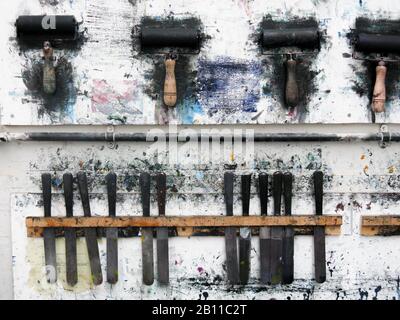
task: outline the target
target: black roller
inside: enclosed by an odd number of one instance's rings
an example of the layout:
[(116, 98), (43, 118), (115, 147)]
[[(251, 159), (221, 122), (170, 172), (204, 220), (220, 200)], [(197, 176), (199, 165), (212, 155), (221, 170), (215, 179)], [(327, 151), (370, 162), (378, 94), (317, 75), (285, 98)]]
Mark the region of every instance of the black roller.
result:
[(17, 37), (22, 40), (36, 41), (37, 40), (74, 40), (77, 38), (78, 30), (78, 25), (74, 16), (70, 15), (59, 15), (53, 16), (35, 15), (29, 16), (25, 15), (23, 16), (19, 16), (16, 22)]
[(282, 30), (278, 29), (264, 29), (262, 33), (262, 46), (265, 48), (290, 47), (294, 46), (302, 48), (318, 48), (320, 44), (320, 33), (318, 28), (298, 28), (296, 29), (286, 29)]
[(141, 31), (141, 43), (142, 47), (156, 48), (171, 47), (178, 47), (196, 49), (199, 47), (200, 37), (199, 31), (195, 29), (191, 28), (178, 27), (170, 28), (164, 28), (144, 27)]
[(355, 46), (357, 51), (373, 53), (400, 53), (400, 35), (391, 35), (373, 34), (361, 33), (356, 36)]

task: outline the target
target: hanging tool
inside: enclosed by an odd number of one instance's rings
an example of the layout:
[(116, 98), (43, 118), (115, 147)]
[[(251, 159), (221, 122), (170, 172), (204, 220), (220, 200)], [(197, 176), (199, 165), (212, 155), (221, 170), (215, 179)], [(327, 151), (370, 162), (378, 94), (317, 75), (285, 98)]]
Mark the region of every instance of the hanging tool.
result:
[[(388, 72), (387, 67), (388, 63), (399, 63), (400, 61), (398, 54), (400, 54), (400, 35), (396, 34), (383, 34), (365, 33), (361, 32), (355, 34), (353, 41), (355, 50), (353, 53), (353, 58), (360, 60), (364, 60), (372, 62), (376, 64), (376, 76), (372, 100), (372, 111), (376, 113), (380, 113), (385, 111), (386, 95), (386, 86), (385, 82), (387, 73)], [(362, 53), (361, 56), (356, 53), (358, 52)]]
[[(169, 259), (168, 236), (168, 228), (157, 228), (157, 259), (158, 281), (160, 284), (167, 285), (169, 282)], [(163, 172), (156, 175), (157, 200), (159, 213), (159, 216), (165, 216), (166, 198), (166, 176)]]
[[(270, 284), (271, 282), (271, 227), (261, 227), (259, 235), (260, 237), (260, 274), (261, 282), (265, 284)], [(268, 198), (268, 175), (265, 173), (261, 173), (259, 176), (259, 190), (261, 213), (262, 216), (267, 216)]]
[[(251, 242), (251, 228), (247, 227), (242, 227), (244, 228), (240, 228), (239, 247), (239, 265), (240, 283), (243, 285), (248, 283), (250, 271), (250, 264)], [(241, 175), (241, 184), (242, 206), (242, 216), (249, 216), (250, 195), (251, 183), (251, 175)]]
[[(43, 233), (44, 243), (45, 262), (46, 278), (49, 283), (55, 283), (57, 280), (57, 274), (56, 251), (56, 246), (55, 233), (54, 228), (45, 228)], [(44, 209), (44, 217), (51, 217), (51, 174), (45, 173), (41, 175), (42, 181), (42, 189)]]
[[(314, 248), (315, 278), (318, 283), (323, 283), (326, 279), (326, 264), (325, 241), (325, 227), (321, 226), (315, 226), (314, 229)], [(323, 215), (323, 174), (320, 170), (313, 173), (314, 186), (315, 200), (316, 211), (316, 215)]]
[[(226, 260), (227, 274), (229, 283), (233, 285), (239, 284), (240, 280), (239, 275), (238, 252), (237, 251), (237, 231), (235, 227), (226, 227), (225, 230)], [(226, 206), (226, 216), (233, 216), (233, 192), (234, 176), (232, 172), (226, 172), (224, 176), (224, 195)]]
[[(152, 285), (154, 281), (154, 270), (153, 247), (153, 228), (141, 228), (142, 238), (142, 265), (143, 283), (146, 285)], [(143, 216), (150, 217), (150, 174), (145, 172), (140, 174), (140, 178), (139, 180), (141, 192), (141, 197), (143, 212)]]
[[(198, 54), (200, 51), (200, 46), (201, 38), (199, 30), (184, 26), (176, 27), (149, 27), (145, 26), (141, 28), (140, 37), (141, 48), (143, 52), (147, 52), (165, 55), (165, 63), (166, 73), (164, 85), (163, 100), (166, 106), (173, 107), (177, 104), (177, 88), (175, 72), (176, 61), (177, 61), (179, 54)], [(162, 51), (153, 51), (159, 49)]]
[(42, 48), (43, 52), (43, 65), (42, 82), (44, 94), (53, 95), (56, 91), (57, 80), (56, 77), (56, 69), (53, 45), (55, 44), (59, 47), (66, 43), (75, 42), (78, 38), (78, 24), (74, 16), (68, 15), (34, 15), (32, 16), (24, 15), (18, 17), (15, 24), (16, 26), (17, 39), (30, 47), (36, 48), (39, 44), (43, 44)]
[[(261, 42), (264, 54), (264, 49), (271, 50), (271, 52), (267, 55), (284, 55), (288, 58), (285, 63), (286, 69), (285, 100), (287, 107), (292, 108), (296, 107), (300, 101), (300, 95), (296, 71), (300, 56), (316, 54), (320, 49), (320, 44), (321, 34), (317, 27), (304, 27), (302, 28), (272, 29), (263, 29), (262, 31)], [(276, 52), (272, 53), (272, 49), (282, 49), (282, 52)]]
[[(272, 227), (271, 230), (271, 284), (279, 284), (282, 280), (282, 265), (283, 243), (283, 235), (284, 227)], [(273, 187), (274, 209), (274, 216), (281, 216), (281, 209), (282, 187), (282, 172), (275, 172), (273, 176)]]
[[(97, 233), (96, 228), (85, 228), (85, 237), (89, 259), (92, 277), (93, 283), (96, 285), (100, 285), (103, 281), (99, 252), (99, 249), (97, 239)], [(79, 172), (77, 175), (78, 186), (80, 194), (83, 209), (85, 217), (91, 217), (90, 203), (89, 198), (87, 179), (85, 172)]]
[[(118, 228), (106, 228), (107, 244), (107, 282), (111, 284), (115, 284), (118, 280)], [(116, 217), (116, 188), (117, 178), (116, 173), (110, 172), (106, 177), (108, 199), (109, 217)]]
[[(67, 283), (71, 286), (75, 286), (78, 280), (77, 263), (77, 251), (76, 236), (76, 232), (75, 228), (64, 228), (65, 238), (66, 260), (66, 275)], [(66, 217), (73, 217), (73, 177), (71, 173), (65, 173), (63, 176), (63, 182), (64, 194), (66, 209)]]
[[(282, 284), (289, 284), (293, 282), (294, 274), (294, 231), (293, 227), (288, 226), (284, 227), (283, 250), (283, 265)], [(292, 191), (293, 177), (291, 173), (287, 172), (283, 176), (283, 193), (285, 209), (285, 215), (290, 216), (292, 215)]]

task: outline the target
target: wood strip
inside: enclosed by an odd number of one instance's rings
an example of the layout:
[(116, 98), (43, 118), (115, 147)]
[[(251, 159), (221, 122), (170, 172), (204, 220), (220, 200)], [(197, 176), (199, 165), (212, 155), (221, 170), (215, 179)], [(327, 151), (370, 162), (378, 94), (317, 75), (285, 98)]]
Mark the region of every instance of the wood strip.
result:
[[(102, 271), (101, 266), (97, 239), (96, 228), (85, 228), (85, 237), (89, 259), (92, 277), (93, 283), (96, 285), (100, 285), (103, 281)], [(85, 218), (90, 218), (91, 214), (89, 198), (86, 173), (80, 171), (77, 175), (78, 185)], [(77, 219), (75, 218), (65, 218), (68, 219)]]
[[(76, 230), (72, 228), (65, 228), (65, 237), (66, 259), (66, 275), (67, 283), (71, 286), (76, 285), (78, 280), (77, 263), (77, 253), (76, 234)], [(66, 212), (66, 217), (73, 217), (73, 176), (69, 173), (65, 173), (63, 176), (63, 183)]]
[(400, 216), (391, 215), (385, 216), (362, 216), (361, 221), (362, 226), (400, 226)]
[[(267, 227), (261, 227), (259, 232), (260, 250), (260, 279), (262, 283), (267, 284), (271, 284), (271, 271), (270, 267), (271, 255), (270, 257), (271, 249), (271, 228)], [(261, 216), (267, 216), (268, 198), (268, 175), (265, 173), (261, 173), (259, 176), (259, 192), (261, 212)]]
[(342, 226), (342, 216), (306, 216), (302, 215), (294, 216), (250, 216), (246, 217), (240, 216), (167, 216), (163, 217), (157, 216), (148, 217), (134, 216), (119, 216), (114, 218), (102, 216), (90, 217), (75, 217), (71, 218), (59, 217), (51, 217), (47, 218), (39, 217), (26, 217), (26, 226), (29, 228), (48, 228), (52, 227), (79, 228), (115, 227), (119, 228), (134, 227), (235, 227), (247, 226), (250, 227), (273, 226), (292, 226), (296, 227), (317, 226)]
[[(142, 269), (143, 283), (146, 285), (152, 285), (154, 281), (154, 274), (153, 241), (153, 232), (152, 228), (145, 227), (141, 229), (142, 237)], [(150, 173), (141, 173), (139, 181), (140, 185), (141, 193), (141, 197), (143, 212), (143, 217), (150, 217)]]
[[(248, 283), (250, 272), (250, 263), (251, 241), (251, 230), (248, 226), (244, 228), (240, 228), (239, 245), (239, 269), (240, 282), (243, 286)], [(242, 216), (249, 216), (250, 198), (251, 179), (251, 175), (241, 175), (241, 186), (242, 208)]]
[[(325, 232), (324, 227), (320, 226), (314, 227), (314, 252), (315, 274), (315, 278), (316, 282), (321, 283), (326, 282), (326, 260), (325, 237)], [(320, 171), (316, 171), (313, 176), (314, 182), (315, 201), (316, 211), (316, 216), (322, 216), (323, 212), (323, 173)]]
[[(118, 279), (118, 229), (113, 227), (114, 228), (107, 228), (106, 234), (107, 236), (107, 282), (111, 284), (117, 283)], [(116, 185), (117, 177), (115, 173), (111, 172), (106, 176), (107, 192), (108, 197), (109, 217), (116, 217)]]
[[(162, 285), (167, 285), (169, 282), (169, 259), (168, 236), (168, 228), (157, 228), (157, 260), (158, 282)], [(165, 216), (166, 196), (166, 176), (163, 172), (156, 175), (157, 202), (158, 204), (159, 216)]]
[[(271, 263), (270, 261), (271, 269), (271, 284), (275, 285), (282, 282), (282, 266), (283, 244), (283, 231), (284, 231), (282, 226), (280, 226), (271, 228)], [(273, 187), (274, 209), (274, 215), (278, 217), (281, 213), (282, 184), (282, 172), (276, 172), (273, 176)]]
[[(293, 227), (284, 227), (283, 250), (283, 258), (282, 265), (283, 263), (282, 284), (289, 284), (293, 282), (294, 272), (294, 232)], [(285, 210), (285, 215), (290, 217), (292, 210), (292, 190), (293, 178), (292, 174), (287, 172), (283, 177), (283, 185), (284, 193), (283, 191)]]
[[(200, 226), (196, 227), (168, 227), (168, 237), (190, 237), (225, 236), (225, 227), (215, 227)], [(123, 228), (117, 228), (119, 238), (128, 238), (141, 237), (138, 227), (127, 227)], [(300, 226), (298, 227), (293, 227), (295, 235), (314, 235), (313, 227)], [(39, 238), (43, 237), (44, 228), (33, 227), (35, 228), (27, 228), (27, 236), (31, 238)], [(341, 234), (341, 226), (327, 226), (325, 229), (325, 235), (333, 236), (337, 236)], [(96, 230), (98, 238), (107, 237), (106, 233), (109, 228), (98, 227)], [(54, 228), (56, 238), (65, 236), (65, 230), (71, 229), (73, 228)], [(76, 237), (84, 237), (84, 228), (77, 227), (73, 229), (76, 230)], [(251, 228), (252, 236), (259, 236), (261, 230), (265, 227), (257, 228)]]
[[(57, 272), (56, 253), (55, 232), (53, 228), (49, 228), (44, 231), (43, 235), (44, 241), (45, 265), (46, 274), (46, 278), (49, 283), (55, 283), (57, 280)], [(51, 217), (51, 175), (46, 173), (42, 175), (42, 189), (44, 209), (44, 216), (47, 218)]]
[(400, 234), (400, 227), (398, 226), (363, 226), (362, 225), (360, 234), (363, 236), (399, 236)]
[[(228, 280), (231, 285), (239, 284), (240, 281), (239, 276), (238, 251), (237, 250), (237, 229), (233, 227), (227, 227), (225, 230), (226, 261)], [(233, 192), (234, 176), (232, 172), (226, 172), (224, 176), (224, 195), (226, 207), (226, 215), (231, 218), (233, 217)]]

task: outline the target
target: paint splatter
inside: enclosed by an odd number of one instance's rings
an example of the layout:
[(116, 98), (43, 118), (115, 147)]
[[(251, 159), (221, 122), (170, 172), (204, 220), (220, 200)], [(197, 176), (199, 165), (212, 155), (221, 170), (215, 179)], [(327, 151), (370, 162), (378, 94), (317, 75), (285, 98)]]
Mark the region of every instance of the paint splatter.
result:
[(93, 112), (98, 112), (109, 115), (107, 119), (114, 122), (117, 124), (125, 124), (127, 116), (138, 115), (142, 114), (141, 108), (136, 105), (133, 101), (137, 101), (137, 85), (136, 81), (130, 80), (124, 80), (116, 86), (112, 86), (105, 80), (98, 80), (94, 79), (92, 86), (92, 91), (91, 104)]
[(38, 113), (39, 117), (43, 117), (45, 115), (49, 116), (53, 123), (58, 123), (63, 122), (65, 117), (71, 117), (76, 100), (77, 90), (74, 85), (74, 74), (72, 64), (68, 61), (66, 57), (59, 57), (56, 63), (56, 92), (51, 95), (46, 94), (43, 89), (43, 61), (33, 58), (27, 59), (25, 67), (22, 73), (22, 78), (24, 83), (28, 90), (27, 94), (31, 96), (34, 102), (38, 103), (39, 107)]
[(340, 209), (340, 211), (344, 211), (344, 205), (342, 202), (336, 205), (335, 213), (336, 212), (337, 214)]
[(198, 82), (199, 100), (210, 116), (216, 113), (227, 114), (231, 114), (237, 112), (257, 112), (257, 103), (260, 98), (261, 63), (257, 61), (240, 61), (227, 57), (218, 57), (213, 60), (201, 59), (198, 65)]

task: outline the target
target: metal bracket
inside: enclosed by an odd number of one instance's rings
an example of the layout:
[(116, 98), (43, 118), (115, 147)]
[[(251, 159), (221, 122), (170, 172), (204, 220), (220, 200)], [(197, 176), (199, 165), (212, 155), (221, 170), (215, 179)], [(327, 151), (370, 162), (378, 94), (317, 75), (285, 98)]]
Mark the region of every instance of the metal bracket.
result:
[(112, 126), (108, 126), (106, 131), (105, 134), (105, 141), (109, 142), (108, 143), (108, 147), (111, 149), (115, 149), (116, 148), (115, 135), (115, 127), (111, 125)]
[(380, 131), (381, 139), (379, 143), (379, 144), (381, 148), (385, 148), (388, 147), (391, 141), (391, 133), (389, 129), (388, 125), (384, 124), (380, 126)]

